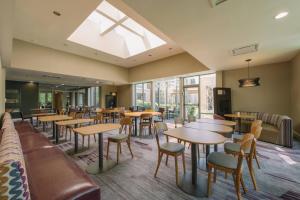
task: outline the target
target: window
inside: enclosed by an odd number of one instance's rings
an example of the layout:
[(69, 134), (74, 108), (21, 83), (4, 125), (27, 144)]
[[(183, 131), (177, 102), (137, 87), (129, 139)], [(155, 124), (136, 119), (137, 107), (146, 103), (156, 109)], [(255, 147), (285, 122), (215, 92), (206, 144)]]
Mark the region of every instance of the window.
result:
[(199, 76), (195, 76), (191, 77), (188, 77), (184, 78), (184, 86), (191, 85), (198, 85), (199, 83)]
[(142, 26), (132, 19), (127, 16), (121, 11), (106, 1), (104, 0), (99, 5), (87, 18), (69, 37), (68, 40), (86, 46), (123, 58), (127, 58), (141, 53), (146, 51), (160, 46), (166, 44), (166, 42)]
[(180, 103), (179, 84), (179, 80), (177, 77), (176, 79), (172, 79), (160, 81), (156, 81), (154, 84), (155, 97), (154, 100), (155, 105), (155, 109), (158, 110), (158, 108), (165, 108), (167, 116), (167, 118), (177, 116), (179, 115), (180, 108)]
[(147, 108), (151, 108), (152, 106), (152, 101), (151, 94), (152, 92), (151, 83), (139, 83), (141, 84), (137, 84), (133, 87), (135, 87), (135, 105), (137, 106), (141, 106)]
[(200, 76), (200, 102), (201, 118), (209, 117), (211, 118), (213, 113), (214, 113), (213, 93), (213, 88), (216, 87), (216, 75), (214, 74), (210, 74), (208, 75), (204, 75)]
[(95, 107), (99, 107), (99, 87), (92, 87), (88, 88), (88, 106)]
[(52, 108), (52, 103), (53, 99), (52, 95), (52, 91), (40, 91), (39, 94), (39, 106), (41, 107), (48, 108)]

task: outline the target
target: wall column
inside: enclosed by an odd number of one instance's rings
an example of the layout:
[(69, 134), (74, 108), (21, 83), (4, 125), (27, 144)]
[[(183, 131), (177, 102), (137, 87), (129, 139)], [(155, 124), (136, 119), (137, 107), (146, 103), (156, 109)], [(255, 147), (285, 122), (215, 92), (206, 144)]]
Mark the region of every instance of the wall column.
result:
[(0, 61), (0, 115), (5, 112), (5, 85), (6, 73), (6, 69), (1, 67), (1, 59)]

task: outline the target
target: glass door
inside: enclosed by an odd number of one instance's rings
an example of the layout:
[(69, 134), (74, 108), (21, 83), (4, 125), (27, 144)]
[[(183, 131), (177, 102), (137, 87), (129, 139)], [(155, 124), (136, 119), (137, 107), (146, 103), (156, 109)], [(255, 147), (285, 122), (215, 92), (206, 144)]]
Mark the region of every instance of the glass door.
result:
[(185, 87), (184, 90), (184, 116), (187, 121), (189, 117), (187, 116), (192, 116), (196, 118), (200, 117), (199, 116), (199, 86), (196, 86), (192, 87)]

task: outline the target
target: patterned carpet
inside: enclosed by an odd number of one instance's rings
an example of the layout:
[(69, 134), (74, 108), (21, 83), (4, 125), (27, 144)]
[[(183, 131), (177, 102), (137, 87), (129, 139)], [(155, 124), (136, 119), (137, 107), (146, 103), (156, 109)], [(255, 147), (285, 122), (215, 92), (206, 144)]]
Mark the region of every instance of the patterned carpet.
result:
[[(132, 137), (132, 148), (134, 156), (132, 160), (126, 144), (123, 144), (119, 164), (110, 170), (100, 175), (90, 175), (101, 186), (101, 195), (103, 200), (115, 200), (128, 199), (132, 200), (155, 199), (174, 199), (178, 200), (199, 199), (188, 195), (181, 191), (175, 184), (175, 175), (174, 158), (169, 158), (168, 166), (165, 165), (164, 158), (158, 172), (158, 178), (154, 178), (154, 173), (157, 162), (157, 147), (155, 141), (152, 137), (144, 138)], [(243, 175), (248, 192), (246, 194), (242, 194), (244, 199), (253, 200), (271, 199), (276, 200), (276, 199), (293, 200), (300, 199), (300, 145), (297, 141), (294, 149), (289, 149), (263, 142), (259, 142), (257, 147), (261, 169), (257, 169), (256, 163), (254, 163), (256, 178), (259, 190), (255, 192), (251, 181), (246, 163), (244, 163)], [(217, 182), (212, 186), (213, 190), (212, 195), (209, 199), (213, 199), (217, 200), (224, 199), (229, 200), (236, 199), (235, 191), (231, 175), (226, 180), (223, 173), (218, 173)], [(84, 169), (97, 158), (97, 145), (91, 136), (91, 145), (89, 149), (81, 153), (74, 155), (70, 155), (79, 166)], [(58, 145), (60, 149), (66, 152), (73, 148), (74, 139)], [(111, 144), (109, 155), (111, 159), (116, 160), (116, 144)], [(190, 170), (191, 166), (190, 149), (186, 148), (186, 158), (187, 170)], [(198, 174), (202, 176), (207, 177), (206, 171), (198, 169)], [(110, 135), (117, 134), (117, 131), (105, 133), (104, 138)], [(180, 158), (179, 163), (179, 171), (182, 175), (182, 162)], [(107, 142), (105, 138), (104, 146), (105, 148), (104, 154), (106, 155), (106, 148)], [(219, 151), (223, 151), (223, 146), (219, 146)], [(42, 133), (46, 135), (51, 135), (50, 129), (48, 133)], [(81, 137), (79, 137), (79, 143), (81, 146)], [(170, 128), (174, 125), (169, 124)], [(160, 140), (164, 140), (163, 136)], [(204, 157), (203, 153), (200, 157)]]

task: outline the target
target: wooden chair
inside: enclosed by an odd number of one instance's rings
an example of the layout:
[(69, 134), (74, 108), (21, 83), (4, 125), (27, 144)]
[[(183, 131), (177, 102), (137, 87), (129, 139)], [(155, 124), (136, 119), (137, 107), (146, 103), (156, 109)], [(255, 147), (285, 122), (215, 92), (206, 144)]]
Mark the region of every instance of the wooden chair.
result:
[[(255, 136), (256, 140), (258, 140), (261, 134), (262, 129), (262, 121), (260, 120), (256, 120), (252, 122), (251, 127), (250, 129), (252, 134), (254, 134), (254, 138)], [(233, 136), (233, 141), (236, 143), (240, 142), (243, 139), (243, 135), (239, 135), (235, 134)], [(258, 167), (260, 170), (260, 166), (257, 155), (257, 151), (255, 148), (254, 157), (255, 159)], [(260, 126), (261, 128), (259, 128)]]
[(162, 123), (164, 120), (165, 112), (165, 108), (160, 107), (158, 110), (158, 112), (162, 113), (160, 114), (162, 115), (158, 116), (160, 119)]
[(101, 113), (97, 113), (95, 117), (93, 117), (94, 121), (95, 124), (99, 124), (103, 123), (103, 115)]
[[(252, 133), (247, 133), (249, 134), (245, 134), (243, 139), (238, 143), (225, 143), (224, 147), (224, 151), (228, 154), (237, 155), (242, 144), (248, 139), (249, 135), (252, 135), (254, 139), (254, 140), (251, 146), (246, 147), (244, 151), (249, 171), (252, 181), (255, 190), (257, 190), (257, 186), (254, 173), (253, 164), (253, 158), (255, 158), (256, 145), (256, 141), (257, 141), (254, 134)], [(257, 127), (257, 131), (255, 132), (261, 132), (262, 127)]]
[(148, 127), (149, 131), (149, 135), (151, 134), (152, 136), (152, 115), (150, 114), (142, 114), (140, 117), (140, 136), (142, 136), (142, 133), (145, 127)]
[[(122, 142), (126, 142), (127, 144), (132, 157), (133, 159), (133, 154), (131, 148), (130, 141), (132, 130), (132, 122), (131, 118), (122, 118), (120, 121), (121, 127), (118, 135), (113, 136), (109, 136), (108, 139), (107, 150), (107, 154), (106, 159), (108, 159), (109, 155), (109, 147), (111, 142), (116, 143), (117, 143), (117, 165), (119, 161), (119, 155), (121, 152), (121, 144)], [(122, 133), (125, 128), (125, 134)], [(127, 133), (127, 129), (129, 129), (128, 135)]]
[(214, 182), (216, 182), (217, 170), (220, 170), (225, 172), (226, 173), (231, 173), (233, 177), (236, 193), (238, 200), (242, 199), (240, 191), (240, 186), (241, 184), (244, 191), (244, 193), (246, 193), (246, 189), (244, 183), (242, 173), (242, 168), (243, 158), (245, 154), (244, 153), (245, 150), (252, 146), (252, 145), (254, 138), (253, 134), (245, 134), (244, 139), (240, 146), (240, 148), (237, 154), (238, 158), (232, 155), (227, 154), (222, 152), (214, 152), (210, 154), (207, 158), (208, 164), (208, 184), (207, 191), (208, 197), (210, 196), (211, 192), (211, 185), (212, 169), (214, 169)]
[(101, 112), (103, 120), (103, 123), (107, 123), (111, 121), (112, 117), (111, 118), (111, 113), (106, 111), (108, 110), (107, 109), (103, 109)]
[(159, 138), (159, 134), (163, 132), (168, 130), (167, 125), (163, 122), (156, 122), (154, 126), (154, 132), (158, 148), (158, 161), (156, 169), (154, 176), (155, 178), (157, 175), (157, 174), (163, 155), (166, 154), (168, 158), (168, 156), (174, 156), (175, 160), (175, 168), (176, 182), (177, 186), (179, 182), (178, 169), (178, 156), (182, 155), (182, 158), (184, 173), (186, 172), (185, 163), (185, 155), (184, 153), (185, 149), (184, 145), (177, 143), (168, 142), (161, 144), (160, 143)]
[[(65, 137), (66, 140), (69, 140), (67, 139), (68, 133), (68, 129), (70, 134), (70, 139), (69, 139), (71, 142), (72, 135), (71, 131), (72, 131), (73, 126), (66, 126)], [(76, 112), (74, 111), (70, 111), (69, 114), (69, 116), (73, 118), (74, 119), (76, 119)]]

